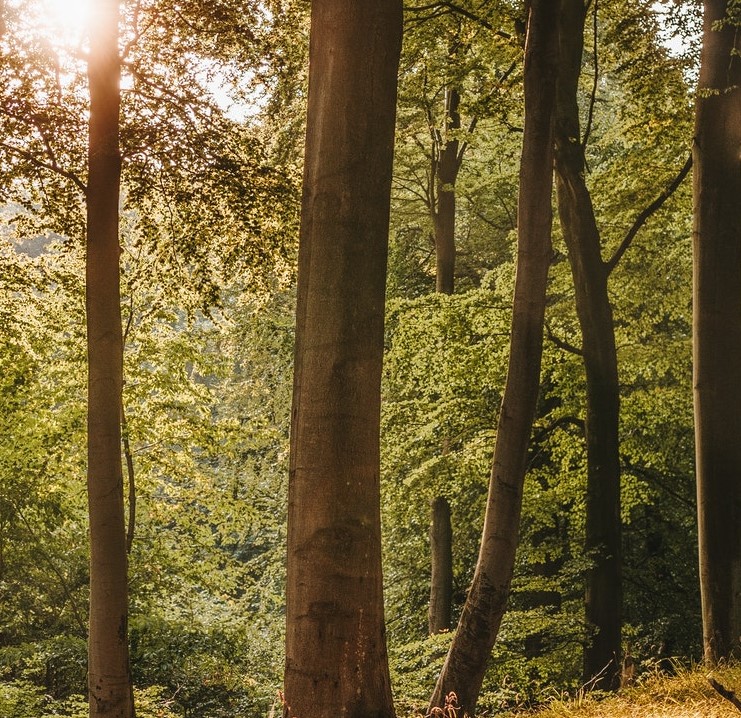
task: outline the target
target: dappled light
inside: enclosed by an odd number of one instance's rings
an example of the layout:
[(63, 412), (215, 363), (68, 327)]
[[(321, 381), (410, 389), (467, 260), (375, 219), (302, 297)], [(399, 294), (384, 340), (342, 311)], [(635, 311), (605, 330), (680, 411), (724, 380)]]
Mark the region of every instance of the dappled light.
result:
[(736, 0), (550, 0), (360, 1), (352, 0), (0, 0), (0, 718), (336, 718), (343, 715), (383, 718), (727, 718), (741, 710), (741, 484), (741, 262), (741, 173), (728, 159), (741, 157), (741, 18)]

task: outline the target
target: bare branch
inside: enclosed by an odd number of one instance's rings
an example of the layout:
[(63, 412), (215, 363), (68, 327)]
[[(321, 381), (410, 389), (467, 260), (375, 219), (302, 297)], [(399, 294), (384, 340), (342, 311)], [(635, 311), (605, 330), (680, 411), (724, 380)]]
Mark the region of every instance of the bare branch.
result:
[[(458, 153), (456, 157), (456, 173), (460, 169), (465, 152), (469, 145), (468, 139), (461, 142), (461, 144)], [(478, 117), (474, 116), (471, 120), (467, 132), (468, 136), (472, 135), (477, 125), (478, 121)]]
[(726, 688), (712, 677), (708, 677), (708, 681), (712, 688), (724, 698), (732, 704), (737, 710), (741, 711), (741, 701), (734, 692)]
[(548, 338), (556, 347), (575, 355), (582, 356), (583, 353), (581, 349), (558, 337), (554, 334), (549, 324), (547, 322), (544, 327)]
[(35, 167), (49, 171), (72, 181), (81, 191), (86, 197), (87, 193), (87, 186), (75, 173), (60, 167), (56, 162), (56, 158), (52, 155), (48, 162), (41, 159), (33, 153), (14, 146), (5, 142), (0, 142), (0, 148), (4, 149), (11, 153), (28, 161)]
[(639, 231), (650, 217), (663, 206), (666, 201), (676, 190), (690, 171), (692, 164), (692, 155), (689, 154), (683, 166), (667, 188), (649, 205), (640, 213), (627, 233), (625, 237), (611, 258), (606, 264), (606, 268), (608, 275), (612, 272), (617, 265)]
[(597, 42), (598, 19), (598, 1), (594, 0), (593, 11), (593, 82), (586, 125), (584, 135), (582, 141), (582, 147), (586, 147), (592, 127), (599, 75), (598, 40)]

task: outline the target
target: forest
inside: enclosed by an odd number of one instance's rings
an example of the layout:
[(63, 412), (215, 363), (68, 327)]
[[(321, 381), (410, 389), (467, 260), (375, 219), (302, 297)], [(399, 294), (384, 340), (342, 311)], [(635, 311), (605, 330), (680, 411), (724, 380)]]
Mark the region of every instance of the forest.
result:
[(741, 654), (741, 8), (737, 0), (316, 0), (0, 0), (0, 718), (308, 718), (481, 717), (536, 709), (559, 695), (610, 697), (647, 676), (732, 665)]

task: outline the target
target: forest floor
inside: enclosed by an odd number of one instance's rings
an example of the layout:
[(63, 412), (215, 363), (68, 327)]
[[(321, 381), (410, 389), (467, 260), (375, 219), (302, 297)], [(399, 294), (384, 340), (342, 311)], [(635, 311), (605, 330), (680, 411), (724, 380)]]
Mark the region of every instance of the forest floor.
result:
[(719, 694), (711, 685), (710, 680), (716, 681), (741, 705), (741, 665), (711, 671), (700, 668), (693, 670), (680, 669), (675, 676), (653, 675), (639, 680), (635, 686), (623, 690), (616, 695), (601, 698), (587, 694), (571, 699), (555, 700), (545, 707), (532, 712), (505, 714), (507, 718), (741, 718), (741, 708)]

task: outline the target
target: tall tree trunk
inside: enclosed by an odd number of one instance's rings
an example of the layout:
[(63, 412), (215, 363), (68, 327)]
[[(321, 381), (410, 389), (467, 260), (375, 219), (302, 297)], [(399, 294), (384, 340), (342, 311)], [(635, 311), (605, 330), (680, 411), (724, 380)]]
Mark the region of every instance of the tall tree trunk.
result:
[(694, 227), (694, 388), (700, 575), (705, 656), (711, 663), (740, 653), (741, 628), (741, 444), (738, 433), (741, 422), (741, 204), (741, 69), (739, 26), (726, 21), (730, 3), (726, 0), (706, 0), (702, 55), (698, 89), (693, 157)]
[(452, 596), (453, 590), (452, 546), (452, 535), (451, 512), (449, 502), (443, 497), (438, 497), (431, 502), (432, 518), (430, 529), (430, 541), (432, 562), (431, 571), (430, 602), (428, 616), (428, 627), (430, 635), (451, 629)]
[(380, 388), (384, 335), (384, 303), (397, 78), (402, 22), (401, 0), (379, 0), (373, 3), (350, 0), (316, 0), (312, 5), (308, 118), (299, 256), (299, 276), (289, 492), (285, 691), (284, 715), (296, 718), (381, 718), (393, 716), (383, 614), (380, 527)]
[(90, 96), (87, 223), (86, 296), (88, 359), (88, 488), (91, 554), (90, 563), (89, 690), (90, 716), (130, 718), (134, 715), (129, 666), (127, 619), (128, 611), (127, 564), (124, 515), (120, 420), (123, 360), (121, 313), (120, 309), (118, 212), (121, 164), (119, 148), (120, 69), (118, 49), (119, 0), (98, 0), (92, 12), (88, 72)]
[(532, 0), (525, 51), (525, 116), (518, 210), (518, 257), (513, 312), (509, 367), (498, 427), (482, 543), (473, 580), (454, 639), (430, 701), (430, 707), (443, 707), (448, 694), (454, 692), (464, 713), (473, 716), (489, 656), (496, 638), (509, 594), (517, 543), (528, 444), (538, 396), (547, 277), (552, 251), (551, 247), (553, 139), (553, 117), (558, 59), (557, 29), (558, 5), (550, 0)]
[[(434, 229), (436, 264), (436, 291), (445, 294), (452, 294), (454, 289), (456, 253), (455, 234), (455, 218), (456, 212), (455, 185), (461, 162), (459, 141), (454, 134), (461, 126), (459, 109), (460, 95), (457, 89), (449, 87), (446, 91), (446, 100), (445, 131), (443, 136), (437, 140), (435, 167), (436, 206), (432, 206)], [(452, 132), (454, 137), (448, 137)]]
[(587, 481), (585, 551), (592, 563), (587, 575), (585, 606), (587, 626), (592, 633), (588, 639), (584, 654), (584, 679), (596, 688), (612, 689), (619, 688), (622, 611), (619, 428), (619, 410), (620, 406), (615, 333), (610, 302), (607, 292), (608, 266), (602, 259), (600, 239), (591, 198), (584, 179), (585, 163), (580, 131), (577, 92), (581, 70), (586, 9), (583, 0), (563, 0), (560, 27), (561, 54), (556, 119), (556, 168), (559, 214), (569, 255), (576, 296), (576, 309), (582, 334), (582, 351), (587, 384), (587, 413), (585, 426), (587, 441)]
[(581, 141), (577, 92), (582, 60), (585, 7), (583, 0), (563, 0), (560, 21), (560, 41), (561, 51), (556, 121), (556, 170), (559, 214), (575, 285), (576, 307), (582, 334), (582, 351), (586, 376), (587, 406), (585, 427), (587, 443), (587, 476), (585, 554), (593, 563), (586, 576), (585, 612), (587, 625), (592, 634), (588, 639), (584, 657), (584, 679), (594, 687), (612, 689), (619, 687), (622, 601), (619, 439), (619, 389), (613, 317), (607, 289), (608, 267), (601, 257), (601, 244), (590, 195), (584, 179), (585, 168), (584, 149)]

